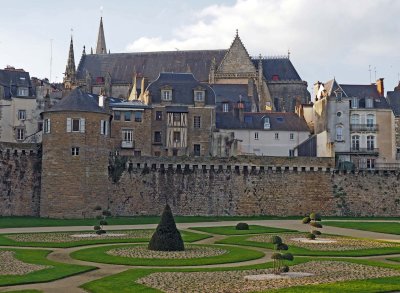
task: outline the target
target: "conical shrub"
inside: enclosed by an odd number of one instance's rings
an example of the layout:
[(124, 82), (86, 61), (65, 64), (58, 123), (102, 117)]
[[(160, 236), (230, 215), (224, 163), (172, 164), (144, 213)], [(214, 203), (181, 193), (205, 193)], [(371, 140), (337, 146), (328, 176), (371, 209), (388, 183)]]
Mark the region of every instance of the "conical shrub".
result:
[(160, 222), (157, 227), (149, 243), (148, 248), (149, 250), (162, 251), (184, 251), (184, 243), (182, 239), (181, 235), (176, 226), (174, 218), (171, 209), (167, 203), (162, 214)]

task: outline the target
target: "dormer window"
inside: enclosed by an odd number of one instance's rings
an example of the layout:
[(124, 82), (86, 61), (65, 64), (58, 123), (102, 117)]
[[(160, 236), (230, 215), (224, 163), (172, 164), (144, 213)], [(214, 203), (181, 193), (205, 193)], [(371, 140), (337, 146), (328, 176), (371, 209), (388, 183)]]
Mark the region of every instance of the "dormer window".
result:
[(341, 91), (336, 91), (335, 94), (337, 100), (340, 101), (341, 101), (343, 96), (343, 92)]
[(359, 106), (359, 101), (357, 97), (353, 97), (351, 100), (351, 108), (353, 109), (357, 109)]
[(366, 98), (365, 103), (365, 107), (368, 108), (373, 108), (373, 99), (371, 98)]
[(27, 87), (18, 87), (18, 96), (23, 97), (25, 97), (29, 95), (29, 91)]
[(222, 108), (223, 112), (228, 112), (229, 110), (229, 103), (225, 102), (223, 103), (222, 104)]
[(171, 101), (172, 99), (172, 89), (163, 89), (165, 90), (161, 90), (161, 96), (162, 100), (167, 101)]
[(270, 121), (268, 117), (265, 117), (264, 120), (264, 129), (270, 129)]
[(195, 90), (194, 93), (194, 101), (197, 102), (204, 102), (205, 96), (205, 92), (201, 90)]

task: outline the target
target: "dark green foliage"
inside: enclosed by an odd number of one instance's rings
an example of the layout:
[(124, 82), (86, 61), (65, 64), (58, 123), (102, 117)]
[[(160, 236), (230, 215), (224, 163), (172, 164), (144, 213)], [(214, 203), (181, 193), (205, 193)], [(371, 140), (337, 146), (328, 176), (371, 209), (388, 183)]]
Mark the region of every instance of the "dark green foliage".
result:
[(236, 225), (236, 230), (249, 230), (249, 225), (247, 223), (241, 222)]
[(148, 248), (149, 250), (162, 251), (184, 251), (184, 243), (180, 233), (176, 227), (175, 221), (172, 213), (171, 209), (168, 204), (167, 204), (162, 214), (160, 223), (158, 225), (149, 243)]
[(271, 259), (278, 260), (282, 259), (282, 254), (278, 253), (273, 253), (271, 257)]
[(95, 225), (94, 228), (95, 231), (101, 230), (101, 227), (99, 225)]
[(320, 235), (321, 235), (321, 232), (317, 230), (313, 230), (311, 233), (315, 235), (315, 236)]
[(313, 240), (316, 238), (315, 234), (311, 233), (307, 233), (306, 238)]
[(276, 250), (288, 250), (288, 246), (284, 243), (283, 243), (276, 245)]
[(294, 260), (294, 256), (290, 253), (284, 253), (283, 255), (282, 253), (282, 258), (289, 261), (293, 261)]
[(320, 223), (314, 222), (310, 222), (310, 225), (317, 228), (322, 228), (322, 225)]
[(315, 214), (317, 213), (310, 213), (309, 218), (312, 220), (316, 220), (317, 215)]
[(311, 220), (310, 217), (306, 217), (302, 219), (302, 223), (304, 224), (308, 224)]
[(109, 175), (112, 179), (113, 183), (117, 183), (120, 179), (122, 175), (126, 168), (127, 158), (128, 157), (122, 156), (114, 155), (109, 158), (109, 168), (108, 166), (109, 171)]
[(108, 225), (108, 222), (105, 220), (100, 220), (99, 224), (100, 222), (100, 225)]
[(289, 272), (289, 267), (287, 265), (283, 265), (281, 268), (281, 272), (284, 273)]
[(105, 230), (101, 229), (97, 230), (96, 229), (96, 234), (101, 235), (101, 234), (105, 234), (107, 232)]
[(282, 239), (278, 236), (272, 236), (271, 241), (273, 244), (277, 244), (278, 245), (282, 243)]

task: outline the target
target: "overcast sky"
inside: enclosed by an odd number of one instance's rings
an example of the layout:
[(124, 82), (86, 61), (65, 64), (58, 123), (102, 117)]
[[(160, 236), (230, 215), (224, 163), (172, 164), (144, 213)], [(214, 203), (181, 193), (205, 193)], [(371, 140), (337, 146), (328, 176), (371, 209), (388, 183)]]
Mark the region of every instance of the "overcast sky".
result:
[(369, 64), (372, 81), (384, 76), (386, 90), (392, 90), (398, 83), (400, 68), (400, 22), (397, 17), (400, 10), (400, 1), (390, 0), (212, 0), (116, 1), (86, 0), (53, 1), (49, 0), (22, 1), (4, 1), (1, 6), (0, 29), (0, 68), (10, 65), (27, 70), (34, 76), (42, 78), (50, 76), (50, 46), (52, 38), (52, 81), (61, 81), (67, 60), (71, 28), (73, 32), (76, 66), (79, 62), (84, 44), (88, 54), (96, 42), (101, 8), (103, 8), (104, 27), (107, 47), (112, 53), (121, 52), (198, 49), (227, 49), (234, 38), (236, 28), (250, 55), (286, 55), (290, 49), (292, 61), (303, 80), (308, 81), (310, 90), (315, 80), (326, 81), (335, 77), (341, 83), (365, 84), (370, 82)]

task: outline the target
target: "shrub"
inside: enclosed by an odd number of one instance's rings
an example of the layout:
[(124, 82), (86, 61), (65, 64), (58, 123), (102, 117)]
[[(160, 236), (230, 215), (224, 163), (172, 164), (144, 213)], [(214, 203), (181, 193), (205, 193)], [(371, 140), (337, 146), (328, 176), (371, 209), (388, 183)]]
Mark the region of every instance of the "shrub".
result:
[(304, 224), (308, 224), (311, 220), (310, 217), (305, 217), (302, 219), (302, 223)]
[(273, 253), (271, 257), (271, 259), (276, 260), (281, 260), (282, 258), (282, 254), (278, 253)]
[(280, 270), (281, 270), (282, 274), (283, 273), (289, 272), (289, 267), (287, 265), (283, 265)]
[(106, 231), (102, 229), (98, 229), (100, 230), (96, 230), (96, 234), (101, 235), (106, 233)]
[(167, 203), (162, 214), (160, 222), (157, 227), (148, 245), (148, 250), (163, 251), (184, 251), (184, 243), (180, 233), (176, 227), (175, 221), (172, 213), (171, 209)]
[(272, 236), (271, 241), (273, 244), (278, 244), (278, 245), (282, 243), (282, 239), (278, 236)]
[(294, 260), (294, 256), (290, 253), (284, 253), (283, 255), (282, 253), (282, 258), (289, 261), (293, 261)]
[(315, 236), (320, 235), (321, 235), (321, 232), (317, 230), (313, 230), (311, 233), (315, 235)]
[(322, 228), (322, 225), (320, 223), (314, 222), (310, 222), (310, 225), (317, 228)]
[(311, 239), (309, 240), (313, 240), (317, 237), (312, 233), (307, 233), (306, 238)]
[(102, 226), (103, 225), (108, 225), (108, 222), (105, 220), (100, 220), (99, 224)]
[(288, 246), (286, 244), (282, 243), (277, 245), (277, 250), (288, 250)]
[(236, 225), (236, 230), (249, 230), (249, 225), (246, 223), (241, 222)]
[(309, 218), (312, 220), (316, 220), (316, 213), (310, 213)]
[(95, 225), (94, 228), (95, 231), (97, 231), (101, 230), (101, 227), (99, 225)]

